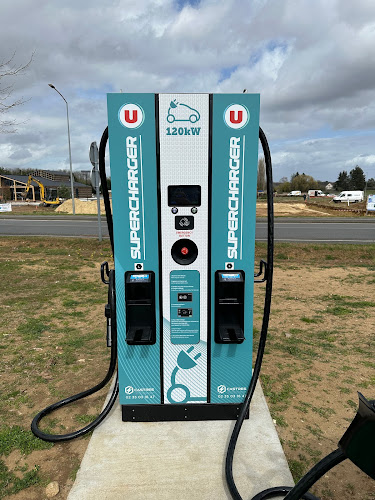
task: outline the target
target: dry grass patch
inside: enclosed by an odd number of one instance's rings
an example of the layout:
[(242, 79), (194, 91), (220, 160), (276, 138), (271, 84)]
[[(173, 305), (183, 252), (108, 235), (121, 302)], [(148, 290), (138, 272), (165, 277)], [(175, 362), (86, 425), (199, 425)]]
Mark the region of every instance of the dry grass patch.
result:
[[(372, 332), (375, 321), (375, 302), (373, 298), (373, 281), (375, 277), (375, 246), (278, 244), (276, 248), (276, 259), (273, 302), (269, 336), (261, 378), (266, 397), (294, 477), (297, 481), (318, 460), (336, 448), (339, 440), (354, 416), (358, 405), (357, 390), (361, 391), (368, 399), (375, 399), (375, 385), (374, 368), (375, 340)], [(349, 462), (345, 462), (321, 479), (313, 491), (321, 499), (367, 500), (374, 499), (374, 482)], [(263, 290), (256, 288), (256, 310), (259, 317), (262, 309)], [(326, 255), (334, 255), (334, 260), (325, 261)], [(259, 329), (259, 319), (254, 325)], [(278, 261), (277, 254), (284, 256)]]
[[(107, 288), (101, 284), (99, 274), (100, 262), (111, 259), (109, 242), (99, 243), (94, 240), (43, 238), (0, 238), (0, 270), (2, 278), (2, 289), (0, 306), (0, 348), (2, 355), (0, 370), (2, 387), (0, 401), (0, 441), (3, 445), (0, 460), (0, 497), (21, 500), (39, 500), (44, 497), (45, 484), (56, 479), (60, 485), (59, 499), (66, 499), (89, 439), (82, 439), (51, 446), (34, 438), (29, 430), (32, 418), (39, 410), (61, 398), (90, 387), (102, 378), (108, 366), (109, 353), (105, 346), (105, 330), (104, 305), (107, 299)], [(369, 398), (375, 398), (374, 361), (374, 341), (370, 331), (374, 323), (373, 290), (375, 275), (375, 246), (335, 245), (277, 244), (276, 249), (275, 287), (269, 337), (262, 375), (263, 387), (293, 474), (297, 478), (310, 466), (334, 448), (356, 411), (358, 388)], [(352, 465), (344, 463), (323, 479), (315, 490), (322, 498), (370, 500), (374, 483)], [(45, 419), (43, 428), (55, 433), (67, 432), (88, 423), (100, 411), (107, 389)], [(264, 285), (256, 285), (255, 328), (260, 328)], [(265, 244), (256, 244), (257, 259), (265, 256)]]

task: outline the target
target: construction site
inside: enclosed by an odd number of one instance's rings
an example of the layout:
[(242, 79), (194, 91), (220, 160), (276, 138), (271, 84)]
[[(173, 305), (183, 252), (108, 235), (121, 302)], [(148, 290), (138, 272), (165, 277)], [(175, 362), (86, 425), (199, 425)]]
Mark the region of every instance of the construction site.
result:
[[(40, 201), (47, 204), (56, 205), (60, 204), (59, 191), (63, 188), (70, 193), (71, 188), (70, 173), (61, 171), (37, 170), (28, 175), (0, 174), (0, 201)], [(92, 194), (92, 190), (91, 186), (81, 183), (73, 181), (74, 196), (78, 198), (89, 198)]]

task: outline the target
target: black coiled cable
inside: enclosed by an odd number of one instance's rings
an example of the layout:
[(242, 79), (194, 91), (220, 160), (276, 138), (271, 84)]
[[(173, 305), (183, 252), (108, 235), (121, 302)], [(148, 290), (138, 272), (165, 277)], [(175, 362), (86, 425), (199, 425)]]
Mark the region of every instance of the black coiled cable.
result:
[(272, 164), (270, 152), (267, 140), (263, 130), (259, 127), (259, 137), (265, 157), (267, 189), (267, 213), (268, 233), (267, 256), (266, 281), (266, 289), (264, 306), (263, 319), (257, 355), (252, 378), (238, 417), (231, 436), (227, 451), (225, 467), (225, 471), (228, 487), (233, 499), (242, 500), (234, 481), (233, 474), (233, 458), (239, 434), (251, 402), (259, 376), (265, 347), (270, 313), (272, 290), (273, 268), (274, 234), (273, 192), (272, 169)]
[(271, 488), (260, 493), (253, 497), (252, 500), (264, 500), (272, 498), (286, 493), (284, 500), (297, 500), (301, 499), (312, 500), (320, 500), (310, 493), (307, 493), (308, 489), (320, 479), (324, 474), (347, 458), (341, 450), (337, 449), (325, 457), (319, 462), (293, 487), (279, 487)]
[[(239, 434), (251, 402), (259, 376), (266, 343), (271, 303), (273, 271), (274, 233), (273, 189), (271, 156), (267, 140), (263, 130), (259, 127), (259, 137), (265, 157), (267, 188), (267, 216), (268, 228), (267, 251), (266, 291), (265, 296), (263, 319), (258, 349), (252, 378), (229, 442), (226, 458), (225, 471), (227, 484), (231, 495), (234, 500), (243, 500), (236, 486), (233, 475), (233, 458)], [(329, 470), (347, 458), (338, 448), (319, 462), (293, 487), (283, 486), (266, 489), (254, 496), (251, 500), (264, 500), (285, 495), (284, 500), (320, 500), (307, 491), (313, 484)]]
[[(107, 404), (101, 413), (89, 424), (83, 428), (73, 432), (61, 435), (48, 434), (40, 430), (38, 426), (41, 419), (54, 411), (71, 403), (77, 401), (97, 392), (105, 386), (111, 379), (116, 369), (117, 359), (117, 338), (116, 325), (115, 302), (115, 273), (112, 269), (109, 273), (109, 286), (108, 297), (111, 308), (111, 354), (109, 367), (106, 375), (100, 383), (89, 389), (64, 399), (49, 406), (38, 413), (34, 418), (31, 424), (31, 430), (35, 436), (45, 441), (54, 442), (59, 442), (68, 441), (84, 435), (88, 433), (98, 426), (106, 417), (112, 408), (117, 398), (119, 389), (117, 373), (113, 391)], [(99, 155), (99, 167), (108, 228), (112, 251), (114, 253), (113, 230), (113, 224), (105, 168), (105, 151), (108, 138), (108, 126), (103, 133), (100, 144)]]
[(108, 140), (108, 125), (102, 135), (99, 148), (99, 170), (100, 176), (105, 209), (106, 218), (110, 240), (112, 251), (114, 257), (114, 249), (113, 226), (113, 222), (111, 206), (109, 197), (109, 193), (107, 183), (107, 179), (105, 167), (105, 157), (106, 147)]

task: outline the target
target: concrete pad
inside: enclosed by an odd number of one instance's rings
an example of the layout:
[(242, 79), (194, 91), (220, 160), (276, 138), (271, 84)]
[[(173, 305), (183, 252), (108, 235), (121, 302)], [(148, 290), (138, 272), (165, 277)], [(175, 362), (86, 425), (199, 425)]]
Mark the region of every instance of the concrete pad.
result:
[[(226, 451), (230, 435), (234, 424), (230, 421), (183, 422), (167, 422), (145, 423), (121, 422), (121, 406), (117, 403), (105, 421), (94, 431), (68, 500), (191, 500), (196, 498), (200, 500), (215, 500), (231, 498), (226, 486), (224, 468)], [(274, 486), (294, 484), (277, 434), (259, 383), (252, 402), (250, 420), (245, 421), (238, 442), (234, 459), (234, 476), (239, 490), (244, 499), (250, 499), (261, 490)]]

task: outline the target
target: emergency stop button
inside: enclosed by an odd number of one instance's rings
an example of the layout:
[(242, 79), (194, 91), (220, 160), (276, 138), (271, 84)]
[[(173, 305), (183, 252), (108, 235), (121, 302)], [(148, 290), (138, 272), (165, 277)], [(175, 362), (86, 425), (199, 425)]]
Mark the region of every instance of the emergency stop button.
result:
[(188, 239), (178, 239), (173, 245), (171, 249), (171, 254), (174, 261), (181, 265), (188, 265), (195, 261), (198, 255), (198, 249), (196, 245), (192, 240)]

